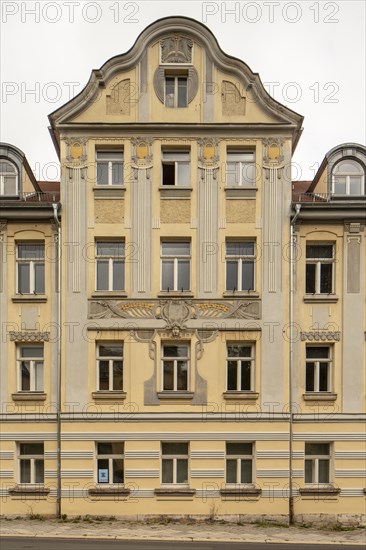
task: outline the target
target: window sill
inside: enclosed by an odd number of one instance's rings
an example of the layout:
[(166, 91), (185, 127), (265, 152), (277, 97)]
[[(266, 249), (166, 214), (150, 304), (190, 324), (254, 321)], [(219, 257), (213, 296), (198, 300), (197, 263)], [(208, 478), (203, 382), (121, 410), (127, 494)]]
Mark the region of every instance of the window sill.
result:
[(311, 486), (307, 487), (299, 488), (299, 494), (302, 496), (308, 496), (312, 497), (316, 495), (317, 496), (336, 496), (340, 493), (341, 489), (339, 488), (328, 485), (328, 486), (321, 485), (319, 486)]
[(46, 303), (47, 301), (47, 296), (43, 294), (26, 294), (28, 295), (22, 294), (24, 295), (15, 295), (11, 297), (12, 302), (15, 303), (25, 303), (29, 302), (34, 303)]
[(339, 299), (335, 294), (305, 294), (303, 300), (306, 303), (337, 303)]
[(223, 398), (229, 400), (238, 400), (236, 399), (245, 400), (257, 400), (259, 396), (259, 392), (249, 391), (225, 391), (227, 392), (223, 392)]
[(234, 186), (230, 187), (224, 187), (227, 200), (228, 199), (233, 199), (237, 198), (244, 199), (255, 199), (256, 197), (256, 193), (258, 189), (257, 187), (247, 187)]
[(127, 187), (122, 185), (107, 186), (109, 185), (101, 186), (94, 186), (93, 189), (95, 199), (107, 199), (124, 198), (125, 192)]
[(115, 487), (112, 486), (108, 487), (98, 487), (90, 488), (87, 493), (91, 496), (126, 496), (126, 497), (130, 495), (130, 490), (129, 488), (121, 487)]
[(43, 392), (34, 392), (28, 391), (30, 392), (21, 392), (13, 393), (12, 396), (13, 401), (45, 401), (47, 397), (47, 394)]
[(160, 291), (157, 295), (157, 297), (167, 298), (172, 297), (170, 298), (181, 297), (193, 298), (194, 296), (193, 292), (191, 291)]
[(182, 400), (188, 400), (193, 399), (194, 395), (194, 392), (186, 391), (173, 391), (165, 390), (167, 391), (162, 391), (157, 394), (159, 399), (163, 399)]
[(196, 494), (196, 490), (188, 487), (184, 488), (184, 487), (180, 488), (169, 487), (165, 488), (160, 488), (154, 489), (154, 494), (159, 497), (192, 497)]
[(92, 298), (125, 298), (128, 296), (127, 292), (123, 291), (94, 291), (91, 295)]
[(254, 291), (226, 291), (222, 294), (224, 298), (234, 298), (238, 297), (243, 298), (243, 297), (253, 299), (258, 299), (260, 298), (260, 294)]
[(29, 496), (33, 495), (36, 497), (42, 496), (46, 496), (50, 493), (50, 489), (42, 486), (31, 486), (27, 487), (20, 485), (14, 487), (9, 489), (9, 494), (14, 496), (21, 495), (27, 495)]
[(166, 185), (168, 186), (161, 186), (159, 187), (160, 197), (162, 199), (173, 198), (177, 199), (178, 198), (190, 198), (193, 187), (183, 186), (170, 186)]
[(336, 393), (328, 392), (308, 392), (303, 394), (303, 399), (306, 401), (334, 401), (338, 398)]
[(92, 392), (92, 398), (96, 400), (122, 400), (126, 399), (126, 392), (122, 391), (103, 391), (102, 390), (98, 391)]
[(221, 496), (226, 497), (232, 497), (235, 499), (238, 497), (243, 496), (254, 497), (258, 497), (262, 494), (262, 489), (251, 485), (245, 486), (235, 485), (237, 486), (220, 489)]

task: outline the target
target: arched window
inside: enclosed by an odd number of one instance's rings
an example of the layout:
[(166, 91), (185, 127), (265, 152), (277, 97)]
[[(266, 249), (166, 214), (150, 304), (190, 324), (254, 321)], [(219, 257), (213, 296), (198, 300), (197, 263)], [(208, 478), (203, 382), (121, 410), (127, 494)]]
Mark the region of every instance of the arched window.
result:
[(14, 164), (6, 160), (0, 159), (0, 195), (7, 196), (14, 196), (18, 195), (18, 173), (17, 169)]
[(360, 163), (349, 159), (337, 163), (333, 170), (332, 179), (332, 192), (336, 195), (363, 195), (365, 192), (365, 179), (364, 170)]

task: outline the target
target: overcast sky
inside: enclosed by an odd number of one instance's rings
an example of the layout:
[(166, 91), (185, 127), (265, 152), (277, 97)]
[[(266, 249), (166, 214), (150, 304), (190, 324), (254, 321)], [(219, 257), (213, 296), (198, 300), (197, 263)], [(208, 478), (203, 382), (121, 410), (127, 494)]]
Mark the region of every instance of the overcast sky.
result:
[(18, 146), (25, 154), (38, 179), (58, 179), (57, 157), (49, 135), (47, 115), (76, 95), (87, 83), (91, 70), (99, 68), (107, 59), (128, 50), (145, 27), (158, 18), (173, 15), (189, 16), (207, 25), (216, 36), (223, 51), (244, 60), (254, 72), (258, 72), (267, 90), (279, 101), (305, 117), (303, 134), (295, 153), (293, 175), (295, 179), (311, 179), (327, 151), (337, 144), (348, 142), (365, 143), (365, 1), (353, 0), (330, 2), (301, 0), (296, 2), (285, 1), (203, 2), (192, 0), (126, 1), (106, 0), (100, 1), (74, 0), (10, 1), (2, 0), (1, 5), (1, 140)]

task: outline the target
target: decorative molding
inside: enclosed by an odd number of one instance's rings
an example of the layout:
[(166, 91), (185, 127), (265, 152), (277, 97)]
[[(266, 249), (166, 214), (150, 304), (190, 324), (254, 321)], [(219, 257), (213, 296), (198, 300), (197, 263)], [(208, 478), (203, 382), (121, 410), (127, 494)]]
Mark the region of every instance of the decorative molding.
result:
[(110, 92), (106, 97), (106, 114), (130, 115), (131, 91), (131, 83), (130, 79), (123, 79), (115, 84), (110, 90)]
[(273, 167), (274, 166), (280, 167), (284, 160), (283, 147), (285, 140), (281, 138), (265, 138), (262, 140), (263, 146), (263, 162), (268, 165)]
[(64, 141), (67, 146), (66, 165), (69, 169), (70, 168), (80, 167), (87, 162), (87, 154), (86, 150), (87, 142), (87, 138), (83, 138), (68, 136), (69, 137), (64, 137)]
[(193, 40), (185, 35), (175, 34), (160, 40), (160, 59), (162, 64), (179, 64), (184, 63), (188, 64), (192, 63), (192, 58)]
[(365, 224), (360, 222), (348, 222), (344, 223), (344, 231), (350, 233), (355, 234), (359, 234), (363, 232), (364, 230)]
[(40, 342), (49, 341), (50, 333), (48, 332), (21, 332), (9, 331), (10, 341), (21, 342)]
[(324, 341), (340, 341), (341, 337), (341, 332), (339, 331), (325, 332), (314, 331), (316, 332), (302, 332), (300, 333), (301, 341), (313, 341), (317, 342)]
[(223, 116), (244, 116), (246, 113), (246, 98), (241, 92), (237, 85), (232, 82), (225, 80), (223, 80), (221, 84), (221, 92), (222, 112)]
[(8, 224), (7, 220), (0, 219), (0, 233), (3, 232), (5, 232), (7, 228), (7, 222)]

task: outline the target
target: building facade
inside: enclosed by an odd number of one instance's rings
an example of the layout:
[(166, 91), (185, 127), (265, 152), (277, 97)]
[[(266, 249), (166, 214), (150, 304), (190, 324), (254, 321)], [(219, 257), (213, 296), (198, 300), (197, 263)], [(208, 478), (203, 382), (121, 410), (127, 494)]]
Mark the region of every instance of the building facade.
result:
[[(365, 216), (365, 146), (347, 143), (328, 152), (313, 182), (291, 183), (291, 158), (301, 134), (302, 117), (269, 97), (257, 75), (241, 61), (223, 53), (211, 32), (204, 25), (181, 16), (159, 20), (145, 29), (129, 52), (111, 59), (93, 73), (84, 92), (50, 115), (51, 132), (61, 163), (60, 198), (42, 196), (42, 186), (33, 180), (32, 200), (21, 200), (28, 181), (14, 147), (2, 149), (2, 192), (0, 212), (3, 252), (0, 304), (2, 320), (1, 362), (2, 382), (2, 489), (4, 514), (81, 514), (129, 516), (156, 514), (258, 518), (263, 516), (287, 521), (316, 520), (320, 513), (329, 518), (365, 522)], [(14, 168), (18, 179), (10, 193), (6, 170)]]

